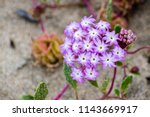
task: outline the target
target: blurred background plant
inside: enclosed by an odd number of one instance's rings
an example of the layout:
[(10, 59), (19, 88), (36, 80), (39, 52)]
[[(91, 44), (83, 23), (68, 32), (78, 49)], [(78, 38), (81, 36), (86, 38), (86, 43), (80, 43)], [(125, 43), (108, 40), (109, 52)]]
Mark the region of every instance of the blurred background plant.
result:
[[(122, 26), (122, 27), (126, 27), (128, 26), (127, 15), (139, 4), (143, 3), (146, 0), (113, 0), (112, 2), (113, 8), (112, 17), (112, 21), (110, 22), (113, 27), (116, 25), (114, 24), (118, 24)], [(107, 20), (107, 12), (106, 14), (107, 8), (107, 1), (104, 1), (103, 4), (102, 4), (97, 16), (97, 19)]]
[[(107, 7), (108, 1), (106, 0), (103, 1), (99, 9), (98, 13), (96, 13), (93, 5), (92, 4), (93, 1), (89, 0), (81, 0), (81, 1), (77, 3), (72, 3), (74, 2), (67, 4), (61, 4), (61, 0), (31, 0), (32, 4), (32, 6), (29, 11), (30, 12), (25, 12), (29, 15), (26, 15), (26, 19), (28, 19), (35, 20), (35, 21), (39, 20), (39, 24), (40, 22), (41, 16), (45, 13), (46, 9), (54, 9), (58, 8), (69, 7), (78, 6), (87, 7), (88, 12), (95, 17), (97, 17), (97, 20), (107, 20)], [(112, 3), (113, 8), (112, 17), (111, 25), (114, 26), (116, 25), (114, 24), (118, 24), (124, 27), (126, 27), (128, 26), (128, 22), (127, 18), (128, 14), (133, 11), (136, 6), (145, 2), (147, 0), (113, 0)], [(20, 14), (21, 16), (21, 13)]]
[(55, 34), (51, 34), (45, 33), (41, 35), (32, 41), (32, 52), (36, 62), (36, 64), (41, 64), (48, 67), (49, 68), (53, 68), (57, 67), (60, 63), (62, 63), (63, 56), (62, 55), (60, 52), (60, 48), (59, 48), (60, 46), (63, 42), (61, 38), (57, 35)]

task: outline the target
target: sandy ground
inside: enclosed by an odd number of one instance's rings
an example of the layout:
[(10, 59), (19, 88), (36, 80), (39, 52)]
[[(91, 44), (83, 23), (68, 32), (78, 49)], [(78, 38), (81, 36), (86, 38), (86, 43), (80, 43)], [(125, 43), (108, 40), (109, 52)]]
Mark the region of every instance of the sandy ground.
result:
[[(62, 65), (53, 72), (47, 69), (40, 66), (34, 66), (32, 57), (31, 52), (31, 39), (41, 34), (41, 32), (38, 25), (31, 24), (19, 18), (15, 13), (16, 10), (20, 8), (27, 10), (31, 7), (30, 0), (0, 0), (0, 99), (21, 99), (21, 96), (25, 94), (33, 94), (34, 89), (39, 82), (43, 81), (47, 83), (49, 88), (49, 94), (47, 99), (50, 99), (56, 95), (66, 83), (65, 78), (63, 74)], [(72, 8), (64, 8), (52, 10), (47, 10), (48, 17), (45, 21), (46, 25), (46, 29), (50, 32), (55, 32), (62, 36), (63, 36), (63, 31), (66, 25), (70, 22), (75, 20), (77, 21), (81, 19), (84, 15), (88, 15), (86, 8), (74, 7)], [(130, 27), (137, 34), (138, 38), (135, 48), (137, 48), (143, 45), (150, 45), (150, 32), (149, 34), (150, 28), (150, 22), (149, 18), (150, 14), (150, 0), (147, 3), (138, 7), (136, 11), (130, 15), (129, 20)], [(134, 78), (133, 83), (129, 91), (129, 99), (150, 99), (150, 87), (147, 83), (145, 78), (150, 75), (150, 64), (147, 63), (147, 58), (145, 58), (142, 52), (139, 53), (132, 56), (131, 65), (136, 65), (140, 66), (141, 76), (137, 78)], [(79, 86), (79, 95), (80, 99), (97, 99), (100, 95), (99, 91), (87, 83)], [(71, 88), (65, 94), (62, 99), (76, 99)], [(17, 48), (13, 49), (10, 46), (10, 40), (13, 40)], [(122, 77), (118, 74), (116, 86), (119, 82)], [(72, 0), (62, 0), (62, 3), (70, 2)], [(106, 73), (102, 73), (101, 72), (102, 76)], [(74, 1), (78, 3), (78, 0)], [(111, 75), (111, 69), (110, 72)]]

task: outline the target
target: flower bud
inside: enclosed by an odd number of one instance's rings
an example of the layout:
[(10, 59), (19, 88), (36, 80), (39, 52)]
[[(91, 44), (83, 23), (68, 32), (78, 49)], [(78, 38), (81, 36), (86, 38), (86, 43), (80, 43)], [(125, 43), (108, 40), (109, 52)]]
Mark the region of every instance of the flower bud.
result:
[(120, 32), (119, 37), (118, 44), (119, 42), (120, 47), (124, 49), (125, 48), (136, 40), (136, 36), (131, 30), (127, 30), (123, 28), (122, 28)]
[(133, 66), (130, 71), (130, 72), (134, 74), (139, 73), (139, 67), (135, 66)]

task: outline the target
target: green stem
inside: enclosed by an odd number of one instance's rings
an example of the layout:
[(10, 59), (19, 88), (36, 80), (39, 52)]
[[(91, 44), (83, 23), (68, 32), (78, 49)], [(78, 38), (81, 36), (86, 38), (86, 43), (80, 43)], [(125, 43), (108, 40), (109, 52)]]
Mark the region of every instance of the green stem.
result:
[(74, 91), (76, 99), (77, 101), (79, 99), (78, 94), (78, 93), (77, 89), (74, 89)]

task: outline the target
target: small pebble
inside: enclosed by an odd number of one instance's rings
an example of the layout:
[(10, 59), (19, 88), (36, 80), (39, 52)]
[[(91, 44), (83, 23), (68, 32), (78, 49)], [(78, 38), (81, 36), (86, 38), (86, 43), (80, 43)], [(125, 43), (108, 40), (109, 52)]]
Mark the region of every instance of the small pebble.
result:
[(13, 40), (10, 40), (10, 46), (13, 50), (14, 49), (16, 48), (15, 44)]

